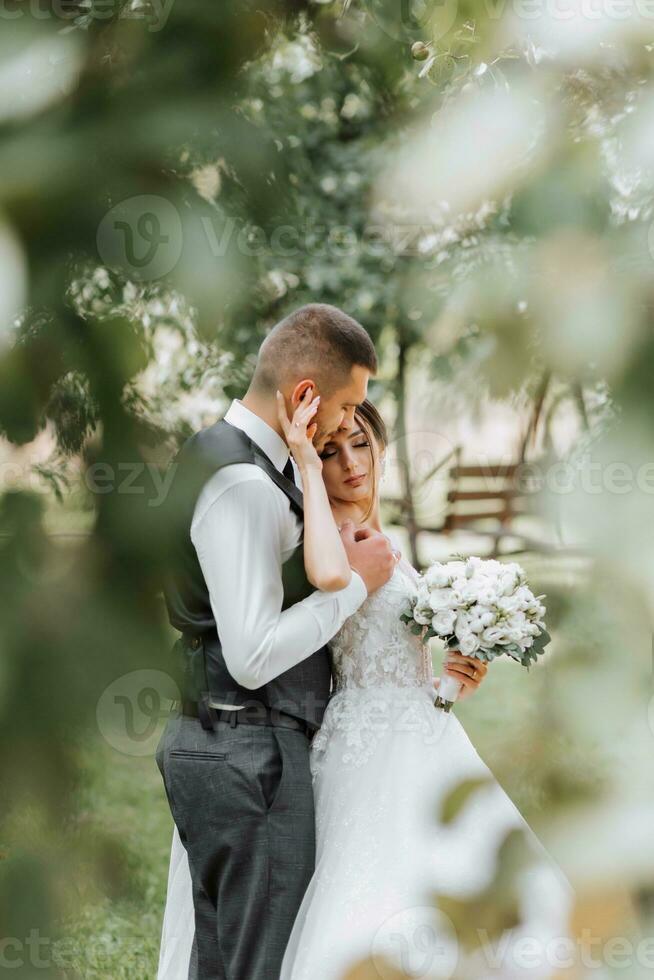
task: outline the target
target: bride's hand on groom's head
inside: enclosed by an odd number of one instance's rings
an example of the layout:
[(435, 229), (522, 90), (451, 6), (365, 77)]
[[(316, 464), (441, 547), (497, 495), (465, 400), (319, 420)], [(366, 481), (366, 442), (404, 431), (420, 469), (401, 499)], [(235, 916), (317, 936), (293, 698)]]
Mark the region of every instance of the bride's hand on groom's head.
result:
[(278, 416), (286, 442), (293, 457), (300, 470), (305, 471), (309, 467), (314, 467), (322, 470), (322, 462), (315, 448), (313, 441), (318, 425), (313, 421), (320, 403), (320, 396), (313, 397), (313, 388), (307, 388), (292, 417), (289, 418), (283, 394), (278, 390), (276, 394)]
[(358, 527), (350, 520), (346, 520), (341, 527), (341, 536), (351, 568), (362, 577), (369, 594), (375, 591), (388, 582), (392, 576), (398, 559), (387, 537), (382, 533), (369, 528)]

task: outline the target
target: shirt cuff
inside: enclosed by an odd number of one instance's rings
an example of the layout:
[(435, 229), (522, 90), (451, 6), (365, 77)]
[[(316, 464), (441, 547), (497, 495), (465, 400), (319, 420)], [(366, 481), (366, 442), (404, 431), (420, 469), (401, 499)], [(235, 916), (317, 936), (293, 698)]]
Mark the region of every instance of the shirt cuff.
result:
[(368, 596), (368, 590), (361, 576), (353, 569), (351, 569), (351, 579), (349, 583), (342, 592), (343, 597), (349, 611), (348, 616), (356, 612)]

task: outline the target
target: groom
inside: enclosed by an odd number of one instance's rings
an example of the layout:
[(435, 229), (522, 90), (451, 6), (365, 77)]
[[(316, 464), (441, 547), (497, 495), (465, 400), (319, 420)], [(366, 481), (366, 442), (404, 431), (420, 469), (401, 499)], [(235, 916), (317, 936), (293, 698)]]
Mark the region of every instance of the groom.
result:
[(339, 592), (316, 592), (306, 578), (302, 549), (303, 503), (277, 416), (276, 389), (280, 389), (291, 414), (308, 388), (321, 395), (314, 442), (319, 452), (335, 431), (352, 427), (355, 408), (366, 399), (368, 380), (378, 367), (372, 339), (360, 324), (333, 306), (312, 303), (292, 313), (274, 327), (261, 346), (252, 382), (243, 399), (233, 401), (224, 419), (188, 439), (177, 456), (169, 499), (170, 575), (165, 591), (170, 622), (182, 635), (176, 646), (183, 674), (182, 712), (170, 719), (156, 754), (172, 813), (189, 858), (195, 913), (195, 939), (189, 976), (201, 980), (276, 980), (297, 910), (314, 869), (315, 849), (313, 798), (308, 756), (311, 736), (319, 728), (330, 693), (331, 671), (327, 643), (367, 597), (390, 579), (396, 560), (387, 538), (379, 532), (342, 532), (351, 570), (350, 584)]

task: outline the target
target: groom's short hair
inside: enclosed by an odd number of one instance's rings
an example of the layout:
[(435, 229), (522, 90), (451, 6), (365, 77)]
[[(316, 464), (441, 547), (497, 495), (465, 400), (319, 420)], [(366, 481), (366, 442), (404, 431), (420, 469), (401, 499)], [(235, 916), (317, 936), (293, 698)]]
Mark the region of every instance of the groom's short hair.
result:
[(374, 344), (363, 326), (339, 309), (327, 304), (312, 303), (304, 306), (291, 313), (273, 327), (261, 345), (251, 387), (263, 393), (272, 394), (295, 378), (310, 377), (314, 379), (320, 391), (327, 396), (347, 384), (354, 364), (365, 367), (373, 374), (377, 373), (378, 364)]

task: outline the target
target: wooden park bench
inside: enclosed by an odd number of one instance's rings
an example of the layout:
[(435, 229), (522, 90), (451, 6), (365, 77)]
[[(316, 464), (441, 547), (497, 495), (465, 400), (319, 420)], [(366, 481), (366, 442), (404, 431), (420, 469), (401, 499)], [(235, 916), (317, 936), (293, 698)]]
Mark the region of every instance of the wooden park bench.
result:
[[(549, 540), (537, 539), (524, 531), (530, 524), (522, 518), (534, 517), (537, 524), (539, 488), (534, 479), (539, 470), (551, 465), (543, 451), (543, 439), (537, 439), (538, 428), (544, 426), (545, 400), (552, 374), (547, 369), (538, 384), (527, 427), (510, 462), (462, 463), (462, 446), (457, 446), (412, 484), (408, 495), (388, 498), (390, 523), (396, 523), (407, 531), (413, 563), (418, 567), (418, 538), (424, 533), (452, 535), (458, 531), (466, 531), (491, 538), (492, 545), (488, 557), (517, 554), (526, 551), (554, 555), (584, 554), (583, 549), (573, 545), (564, 544), (558, 520), (555, 516)], [(416, 491), (424, 491), (435, 475), (448, 467), (445, 515), (438, 527), (421, 523), (414, 503)], [(583, 392), (579, 385), (573, 385), (573, 391), (584, 428), (588, 428)], [(506, 537), (517, 538), (517, 545), (508, 550), (500, 550), (500, 544)], [(404, 470), (409, 468), (405, 459)]]
[[(527, 486), (528, 481), (529, 465), (520, 460), (512, 463), (487, 462), (474, 464), (461, 463), (462, 447), (457, 447), (453, 454), (453, 460), (448, 472), (448, 487), (446, 499), (446, 511), (441, 526), (421, 529), (433, 533), (449, 535), (464, 530), (490, 538), (492, 543), (488, 557), (525, 551), (549, 552), (555, 550), (555, 545), (529, 537), (515, 526), (516, 519), (536, 513), (533, 503), (535, 494)], [(500, 551), (500, 544), (505, 537), (518, 537), (520, 545), (510, 551)]]
[[(440, 533), (448, 534), (463, 529), (490, 536), (493, 542), (491, 556), (499, 555), (501, 539), (512, 532), (513, 524), (516, 517), (527, 513), (526, 495), (515, 484), (521, 467), (521, 463), (508, 463), (461, 464), (461, 447), (457, 447), (453, 464), (449, 470), (449, 487), (447, 493), (447, 509)], [(482, 526), (490, 521), (495, 525), (490, 530)]]

